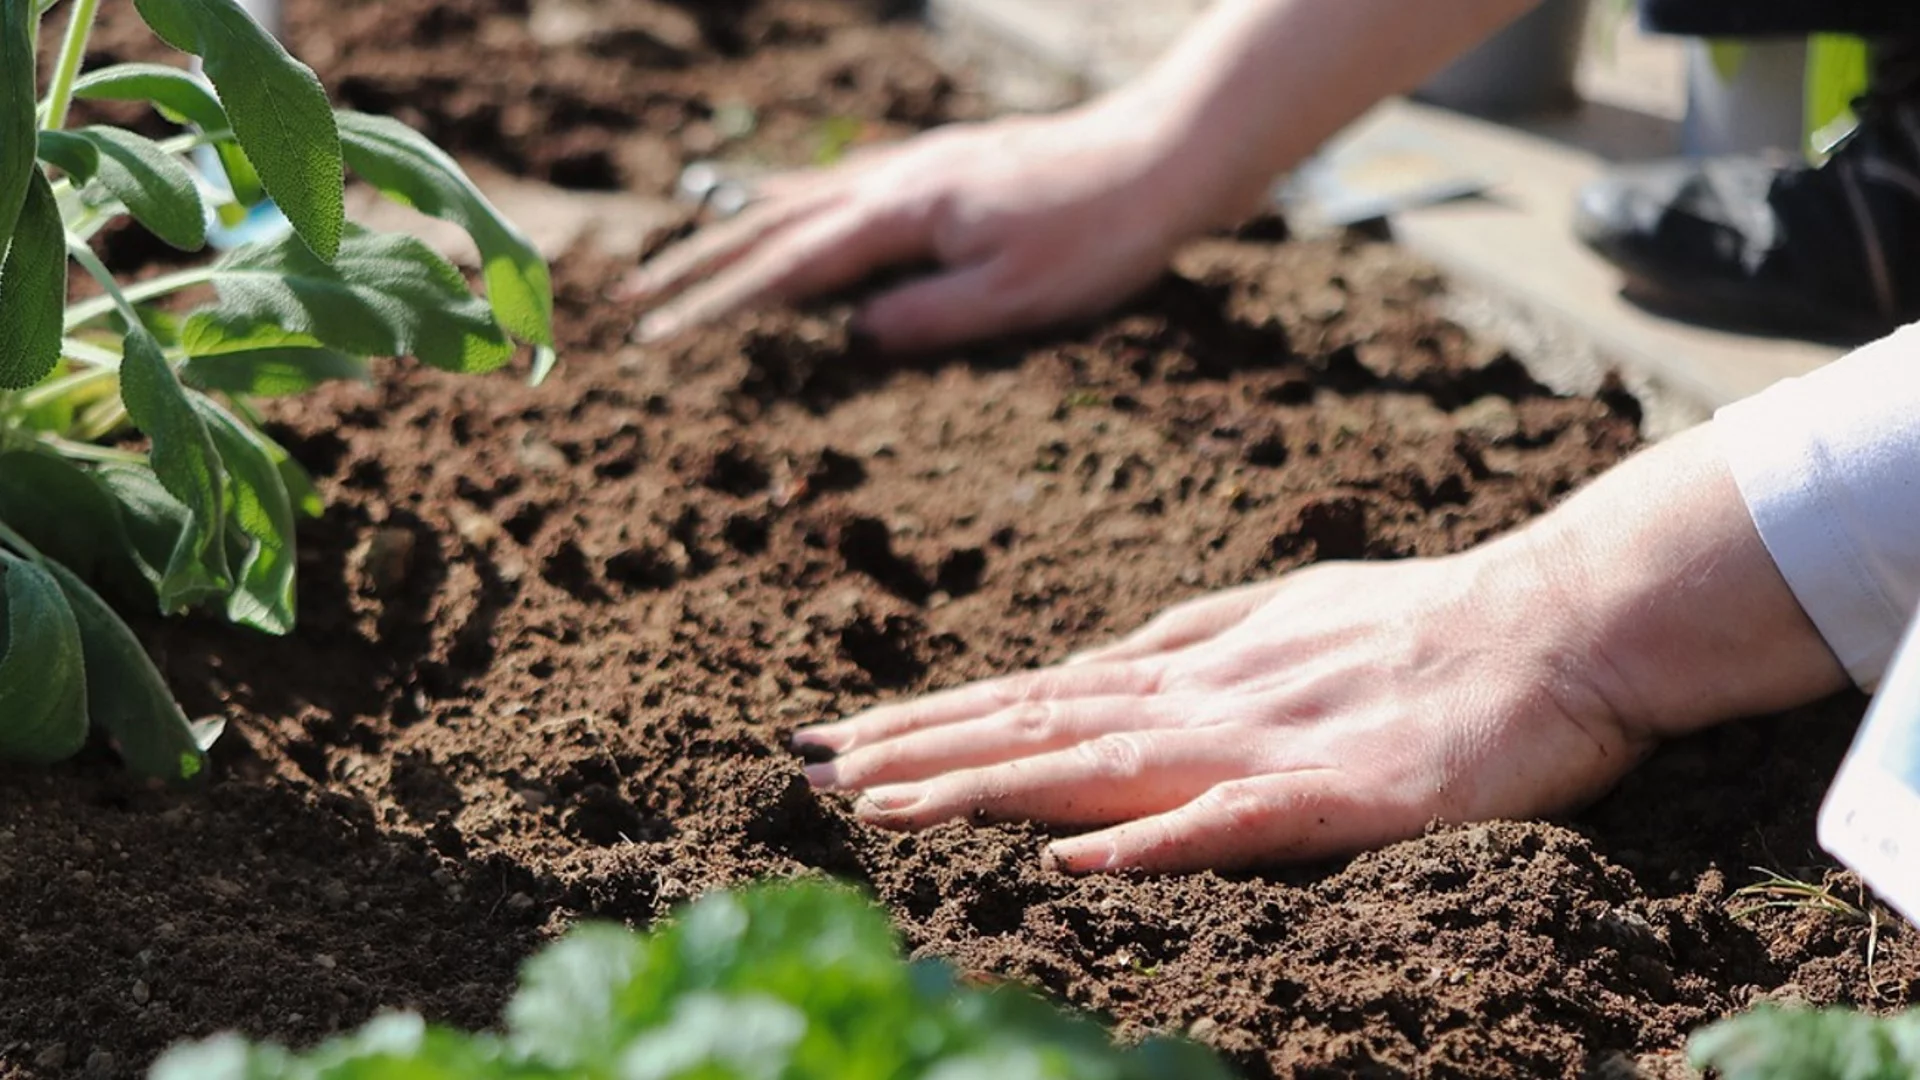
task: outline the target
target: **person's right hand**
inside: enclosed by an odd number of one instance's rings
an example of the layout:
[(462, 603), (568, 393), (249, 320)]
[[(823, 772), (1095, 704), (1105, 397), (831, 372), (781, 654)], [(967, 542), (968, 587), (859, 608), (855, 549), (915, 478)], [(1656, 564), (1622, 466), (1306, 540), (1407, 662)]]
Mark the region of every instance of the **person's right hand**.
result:
[(939, 129), (898, 145), (868, 151), (830, 169), (775, 177), (758, 185), (761, 202), (658, 256), (627, 281), (626, 295), (657, 304), (637, 328), (637, 339), (651, 343), (750, 306), (795, 302), (848, 286), (885, 267), (930, 260), (943, 270), (867, 301), (855, 325), (883, 349), (914, 352), (1037, 327), (1108, 308), (1153, 279), (1178, 245), (1219, 213), (1150, 121), (1112, 100), (1067, 113)]

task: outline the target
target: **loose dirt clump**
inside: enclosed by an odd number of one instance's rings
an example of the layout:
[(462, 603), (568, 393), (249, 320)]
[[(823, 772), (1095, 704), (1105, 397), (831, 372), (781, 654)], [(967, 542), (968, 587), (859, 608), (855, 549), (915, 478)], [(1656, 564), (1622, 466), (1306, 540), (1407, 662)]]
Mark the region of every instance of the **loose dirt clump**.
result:
[[(199, 619), (140, 625), (189, 712), (230, 718), (206, 791), (160, 794), (125, 779), (104, 753), (50, 772), (0, 772), (0, 1077), (135, 1076), (170, 1041), (227, 1027), (304, 1044), (391, 1006), (474, 1027), (493, 1021), (521, 957), (581, 917), (649, 922), (698, 892), (766, 875), (833, 874), (870, 886), (918, 953), (948, 957), (981, 978), (1025, 980), (1114, 1020), (1124, 1035), (1178, 1029), (1221, 1048), (1247, 1076), (1577, 1077), (1665, 1067), (1689, 1028), (1764, 998), (1905, 1004), (1920, 973), (1912, 937), (1884, 928), (1869, 971), (1866, 928), (1797, 909), (1734, 919), (1728, 899), (1756, 865), (1821, 878), (1813, 811), (1860, 712), (1857, 699), (1727, 728), (1667, 749), (1601, 805), (1563, 824), (1507, 823), (1448, 830), (1341, 863), (1225, 878), (1070, 879), (1043, 868), (1037, 829), (947, 826), (916, 837), (874, 832), (807, 788), (785, 743), (793, 728), (893, 697), (1050, 661), (1134, 626), (1171, 602), (1322, 559), (1393, 558), (1457, 551), (1536, 515), (1638, 445), (1631, 398), (1560, 398), (1437, 313), (1444, 283), (1391, 247), (1360, 241), (1280, 244), (1262, 231), (1197, 244), (1153, 290), (1121, 312), (1076, 330), (906, 363), (866, 354), (847, 341), (842, 310), (750, 316), (662, 349), (627, 344), (636, 311), (605, 298), (622, 268), (585, 253), (560, 264), (564, 367), (541, 389), (391, 366), (374, 387), (342, 387), (273, 409), (273, 431), (318, 478), (329, 510), (302, 531), (301, 624), (274, 641)], [(666, 128), (635, 102), (678, 113), (762, 86), (795, 118), (850, 112), (904, 128), (939, 120), (960, 90), (889, 89), (894, 70), (940, 81), (913, 32), (855, 4), (623, 5), (619, 32), (541, 47), (506, 29), (538, 14), (521, 5), (396, 0), (339, 7), (295, 3), (295, 46), (360, 105), (405, 104), (435, 137), (528, 173), (566, 179), (566, 153), (605, 151), (616, 182), (659, 188), (673, 169), (628, 171), (615, 147)], [(841, 102), (830, 57), (871, 57), (886, 46)], [(546, 147), (541, 128), (581, 133), (575, 152)]]

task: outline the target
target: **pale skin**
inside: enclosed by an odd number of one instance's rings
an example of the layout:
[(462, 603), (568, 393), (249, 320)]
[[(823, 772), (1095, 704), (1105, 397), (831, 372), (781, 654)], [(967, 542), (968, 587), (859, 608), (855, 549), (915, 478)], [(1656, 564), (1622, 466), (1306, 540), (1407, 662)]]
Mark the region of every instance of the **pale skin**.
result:
[[(1707, 427), (1644, 452), (1524, 529), (1460, 555), (1380, 564), (1330, 564), (1177, 606), (1131, 636), (1053, 667), (906, 701), (797, 733), (795, 744), (834, 756), (807, 769), (816, 787), (853, 794), (859, 815), (882, 826), (914, 830), (952, 819), (1040, 821), (1062, 830), (1049, 855), (1068, 872), (1224, 868), (1332, 856), (1416, 835), (1432, 823), (1535, 816), (1572, 809), (1602, 794), (1661, 741), (1714, 723), (1803, 703), (1845, 686), (1848, 680), (1771, 562)], [(1412, 85), (1528, 6), (1527, 0), (1225, 0), (1162, 64), (1134, 85), (1072, 113), (945, 130), (827, 171), (773, 181), (763, 203), (644, 267), (631, 287), (655, 306), (638, 335), (654, 341), (748, 306), (792, 301), (847, 285), (888, 264), (933, 258), (945, 271), (867, 302), (858, 324), (884, 347), (919, 350), (1099, 311), (1154, 277), (1180, 242), (1255, 207), (1269, 181), (1382, 96)]]

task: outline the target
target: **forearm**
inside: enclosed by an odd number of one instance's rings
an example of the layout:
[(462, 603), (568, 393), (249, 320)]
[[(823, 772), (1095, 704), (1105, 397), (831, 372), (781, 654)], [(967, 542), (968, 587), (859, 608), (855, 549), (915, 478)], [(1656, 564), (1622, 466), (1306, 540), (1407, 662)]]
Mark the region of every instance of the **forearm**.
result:
[(1138, 117), (1158, 131), (1168, 172), (1163, 186), (1182, 200), (1194, 231), (1230, 221), (1254, 208), (1275, 177), (1303, 161), (1331, 136), (1387, 96), (1412, 88), (1537, 2), (1533, 0), (1222, 0), (1148, 73), (1105, 102)]
[(1530, 527), (1501, 543), (1522, 545), (1556, 595), (1553, 602), (1575, 626), (1570, 664), (1590, 666), (1618, 716), (1631, 728), (1656, 737), (1677, 735), (1728, 719), (1774, 711), (1816, 699), (1849, 685), (1846, 674), (1787, 585), (1755, 527), (1710, 425), (1700, 427), (1645, 452), (1604, 476)]

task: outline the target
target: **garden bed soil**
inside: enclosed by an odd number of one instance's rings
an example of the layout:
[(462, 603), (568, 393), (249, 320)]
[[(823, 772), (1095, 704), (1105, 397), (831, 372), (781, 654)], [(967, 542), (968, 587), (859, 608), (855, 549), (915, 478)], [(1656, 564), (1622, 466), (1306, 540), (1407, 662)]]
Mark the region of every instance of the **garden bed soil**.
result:
[[(808, 789), (784, 743), (794, 728), (897, 696), (1046, 662), (1135, 626), (1168, 603), (1320, 559), (1401, 557), (1455, 551), (1534, 516), (1636, 447), (1637, 408), (1625, 394), (1560, 398), (1437, 313), (1443, 282), (1393, 248), (1359, 240), (1287, 244), (1273, 222), (1196, 245), (1145, 298), (1095, 326), (928, 360), (895, 363), (848, 346), (841, 311), (760, 314), (659, 349), (627, 343), (635, 311), (604, 294), (625, 268), (582, 253), (558, 267), (564, 367), (544, 388), (388, 366), (374, 387), (341, 387), (272, 409), (274, 431), (318, 477), (329, 510), (303, 530), (300, 629), (277, 641), (200, 620), (138, 623), (190, 713), (229, 717), (212, 784), (188, 794), (157, 792), (123, 777), (103, 750), (54, 771), (0, 771), (0, 1079), (135, 1076), (169, 1042), (227, 1027), (304, 1045), (393, 1006), (469, 1027), (493, 1022), (523, 957), (578, 918), (650, 922), (701, 891), (770, 875), (830, 874), (866, 884), (892, 912), (909, 946), (985, 978), (1022, 980), (1114, 1020), (1123, 1035), (1182, 1030), (1221, 1049), (1246, 1076), (1573, 1077), (1667, 1070), (1688, 1029), (1763, 999), (1906, 1004), (1920, 974), (1912, 936), (1882, 927), (1869, 969), (1869, 927), (1807, 909), (1735, 917), (1729, 896), (1762, 866), (1859, 889), (1815, 850), (1813, 812), (1861, 709), (1854, 698), (1720, 730), (1666, 749), (1603, 803), (1569, 821), (1449, 829), (1347, 861), (1253, 875), (1069, 879), (1042, 866), (1038, 829), (950, 825), (912, 838), (871, 830)], [(292, 44), (357, 105), (398, 105), (454, 149), (533, 176), (664, 190), (682, 161), (712, 153), (711, 107), (743, 103), (769, 118), (735, 150), (791, 163), (834, 117), (882, 118), (888, 135), (974, 108), (926, 58), (916, 31), (851, 4), (605, 5), (636, 20), (703, 12), (709, 35), (673, 54), (639, 31), (536, 47), (514, 30), (535, 14), (506, 0), (298, 2)], [(112, 5), (100, 48), (141, 56), (125, 5)]]

